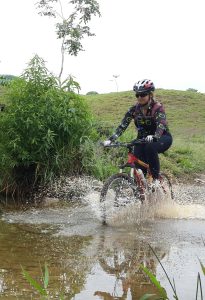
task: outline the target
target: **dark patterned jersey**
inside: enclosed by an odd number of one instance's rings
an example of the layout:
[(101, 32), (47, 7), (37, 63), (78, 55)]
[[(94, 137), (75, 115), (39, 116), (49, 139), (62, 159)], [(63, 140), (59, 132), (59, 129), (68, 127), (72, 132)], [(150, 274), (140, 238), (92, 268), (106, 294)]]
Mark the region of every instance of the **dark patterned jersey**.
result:
[(164, 108), (162, 104), (152, 99), (150, 104), (147, 110), (146, 115), (143, 114), (141, 105), (137, 104), (131, 107), (127, 112), (122, 120), (120, 125), (117, 128), (115, 132), (110, 138), (110, 140), (114, 140), (118, 138), (127, 128), (133, 119), (135, 124), (138, 134), (137, 138), (144, 138), (148, 136), (149, 135), (153, 135), (158, 139), (164, 134), (169, 133), (169, 129), (167, 123), (166, 116)]

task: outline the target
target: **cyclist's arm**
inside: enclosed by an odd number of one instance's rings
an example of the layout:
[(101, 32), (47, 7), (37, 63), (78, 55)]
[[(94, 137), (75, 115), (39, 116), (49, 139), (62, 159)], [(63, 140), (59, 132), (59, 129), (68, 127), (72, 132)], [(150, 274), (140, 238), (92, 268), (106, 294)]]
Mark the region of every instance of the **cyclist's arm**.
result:
[(109, 139), (109, 140), (114, 141), (120, 136), (121, 136), (123, 132), (127, 129), (132, 120), (134, 116), (133, 115), (135, 108), (135, 106), (134, 106), (130, 108), (127, 112), (122, 120), (120, 125), (117, 128), (114, 133)]
[(155, 136), (158, 140), (161, 137), (165, 130), (166, 131), (168, 132), (168, 128), (167, 123), (165, 111), (163, 107), (164, 106), (160, 106), (158, 110), (155, 113), (156, 127)]

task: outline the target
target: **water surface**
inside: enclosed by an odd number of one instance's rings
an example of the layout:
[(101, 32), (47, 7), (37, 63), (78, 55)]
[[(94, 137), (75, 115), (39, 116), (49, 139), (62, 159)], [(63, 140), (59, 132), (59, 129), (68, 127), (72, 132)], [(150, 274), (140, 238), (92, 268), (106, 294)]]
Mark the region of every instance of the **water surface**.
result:
[(41, 270), (47, 262), (50, 275), (49, 286), (48, 290), (53, 298), (58, 299), (61, 291), (66, 299), (87, 300), (102, 299), (106, 300), (117, 299), (137, 300), (145, 293), (155, 293), (156, 291), (140, 268), (141, 263), (155, 273), (163, 286), (167, 289), (170, 299), (172, 299), (172, 292), (164, 273), (149, 245), (153, 248), (171, 277), (175, 279), (177, 291), (181, 299), (191, 300), (195, 298), (196, 278), (200, 268), (198, 256), (205, 265), (205, 248), (201, 237), (205, 237), (205, 208), (202, 204), (172, 205), (167, 205), (156, 212), (154, 217), (149, 211), (146, 219), (136, 222), (136, 217), (133, 209), (115, 220), (108, 226), (102, 226), (98, 217), (96, 200), (94, 195), (90, 195), (90, 202), (72, 204), (63, 207), (47, 208), (34, 208), (23, 211), (3, 212), (0, 223), (0, 293), (1, 299), (40, 299), (38, 293), (30, 286), (22, 275), (22, 266), (32, 277), (41, 282)]

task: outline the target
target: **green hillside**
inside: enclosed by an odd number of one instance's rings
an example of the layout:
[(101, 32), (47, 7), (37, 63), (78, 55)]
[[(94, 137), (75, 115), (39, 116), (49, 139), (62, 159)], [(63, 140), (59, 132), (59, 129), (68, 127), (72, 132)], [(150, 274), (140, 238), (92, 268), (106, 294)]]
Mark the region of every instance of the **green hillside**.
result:
[[(158, 89), (155, 93), (155, 98), (163, 104), (166, 110), (169, 127), (174, 139), (173, 145), (166, 154), (161, 156), (162, 166), (167, 169), (172, 173), (176, 175), (189, 174), (193, 174), (196, 172), (205, 172), (205, 157), (204, 153), (205, 141), (205, 94), (187, 91), (169, 90)], [(135, 94), (131, 91), (125, 92), (113, 93), (84, 96), (98, 122), (114, 129), (118, 125), (128, 108), (136, 102)], [(134, 125), (133, 125), (127, 130), (135, 136)], [(126, 133), (124, 133), (125, 137), (124, 138), (126, 141)]]
[[(155, 93), (155, 98), (162, 103), (165, 107), (170, 128), (174, 136), (179, 137), (184, 139), (198, 136), (205, 135), (205, 94), (185, 91), (167, 90), (158, 89)], [(128, 108), (136, 102), (135, 94), (131, 91), (126, 92), (112, 93), (85, 96), (86, 100), (97, 119), (103, 122), (105, 121), (113, 124), (118, 125)]]

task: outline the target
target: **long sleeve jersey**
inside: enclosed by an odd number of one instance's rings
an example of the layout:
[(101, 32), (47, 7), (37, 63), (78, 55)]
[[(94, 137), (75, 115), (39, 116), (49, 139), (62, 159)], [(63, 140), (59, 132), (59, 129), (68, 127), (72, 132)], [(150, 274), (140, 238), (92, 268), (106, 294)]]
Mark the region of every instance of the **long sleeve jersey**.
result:
[(115, 132), (110, 138), (110, 140), (114, 140), (118, 138), (127, 128), (133, 119), (138, 133), (137, 138), (139, 139), (147, 137), (149, 135), (153, 135), (158, 139), (164, 134), (169, 133), (169, 129), (167, 123), (165, 111), (162, 104), (152, 99), (150, 104), (147, 110), (146, 115), (143, 114), (140, 104), (137, 104), (131, 107), (130, 108), (127, 112), (122, 120), (120, 125), (117, 128)]

